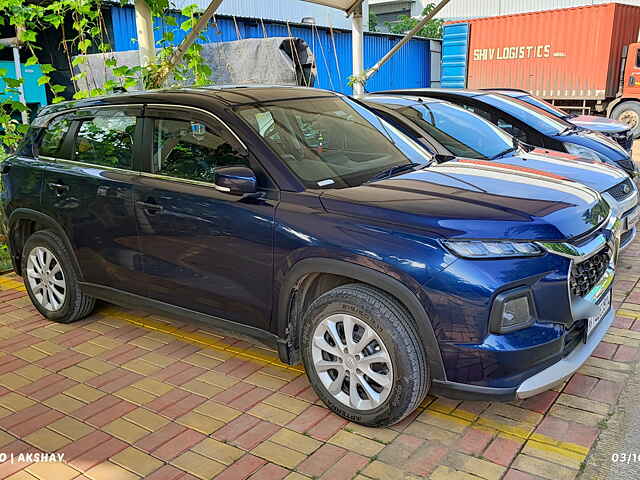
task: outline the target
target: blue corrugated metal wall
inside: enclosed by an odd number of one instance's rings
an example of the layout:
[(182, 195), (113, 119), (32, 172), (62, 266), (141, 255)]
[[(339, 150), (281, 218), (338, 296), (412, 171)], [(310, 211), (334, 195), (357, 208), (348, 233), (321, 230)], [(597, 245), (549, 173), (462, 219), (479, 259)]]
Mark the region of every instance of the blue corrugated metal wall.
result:
[[(351, 32), (340, 30), (333, 30), (333, 42), (329, 29), (296, 24), (290, 26), (291, 35), (304, 39), (315, 54), (318, 68), (318, 76), (315, 86), (338, 91), (349, 94), (352, 88), (347, 85), (352, 66)], [(371, 91), (394, 88), (417, 88), (430, 86), (430, 40), (413, 39), (374, 76), (367, 84), (367, 89)], [(129, 7), (112, 7), (111, 12), (114, 50), (123, 51), (135, 49), (137, 39), (134, 10)], [(370, 67), (397, 43), (400, 37), (369, 33), (365, 33), (364, 42), (365, 68)], [(216, 16), (217, 27), (211, 27), (205, 32), (206, 42), (221, 42), (238, 40), (233, 18)], [(241, 39), (263, 37), (262, 22), (251, 19), (236, 19)], [(169, 30), (174, 32), (175, 43), (182, 41), (186, 33), (178, 27), (187, 17), (176, 15), (178, 26), (174, 28), (156, 20), (155, 40), (160, 40), (164, 31)], [(269, 37), (289, 36), (289, 30), (286, 24), (263, 21)], [(334, 51), (334, 42), (338, 59), (337, 66)]]
[(441, 86), (444, 88), (466, 88), (467, 61), (470, 25), (467, 22), (444, 25), (443, 32), (441, 75)]

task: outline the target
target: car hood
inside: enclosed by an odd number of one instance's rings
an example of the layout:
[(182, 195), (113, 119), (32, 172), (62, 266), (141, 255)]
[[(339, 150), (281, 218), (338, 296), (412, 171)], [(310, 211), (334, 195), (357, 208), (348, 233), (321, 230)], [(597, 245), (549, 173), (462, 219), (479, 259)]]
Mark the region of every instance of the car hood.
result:
[(601, 193), (625, 180), (627, 176), (625, 172), (609, 165), (589, 160), (573, 155), (540, 148), (537, 148), (529, 152), (520, 151), (513, 155), (503, 157), (492, 162), (514, 168), (523, 169), (535, 173), (549, 173), (568, 180), (572, 180), (586, 185)]
[(617, 133), (629, 130), (628, 126), (620, 122), (604, 117), (585, 115), (579, 115), (579, 116), (568, 118), (568, 121), (580, 127), (605, 133)]
[(490, 161), (461, 159), (355, 187), (324, 191), (320, 199), (328, 212), (397, 224), (407, 228), (425, 230), (431, 235), (444, 238), (500, 239), (563, 241), (585, 233), (600, 223), (609, 214), (609, 206), (596, 191), (586, 186), (551, 173), (537, 173), (498, 166)]

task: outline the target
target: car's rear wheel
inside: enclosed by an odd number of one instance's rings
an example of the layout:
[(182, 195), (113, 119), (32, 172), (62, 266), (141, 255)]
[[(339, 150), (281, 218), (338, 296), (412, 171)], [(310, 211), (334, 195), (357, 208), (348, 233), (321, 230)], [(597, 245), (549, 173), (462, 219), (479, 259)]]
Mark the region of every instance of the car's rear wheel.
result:
[(89, 315), (95, 306), (95, 300), (83, 294), (80, 289), (78, 278), (69, 253), (61, 239), (53, 231), (43, 230), (35, 233), (29, 237), (24, 247), (22, 257), (22, 270), (26, 288), (32, 302), (41, 314), (50, 320), (62, 323), (70, 323)]
[(396, 299), (377, 289), (361, 284), (351, 284), (338, 287), (322, 295), (311, 304), (304, 316), (302, 338), (303, 359), (308, 376), (317, 394), (332, 411), (352, 421), (370, 426), (384, 426), (396, 423), (414, 410), (425, 397), (430, 380), (426, 356), (410, 315)]

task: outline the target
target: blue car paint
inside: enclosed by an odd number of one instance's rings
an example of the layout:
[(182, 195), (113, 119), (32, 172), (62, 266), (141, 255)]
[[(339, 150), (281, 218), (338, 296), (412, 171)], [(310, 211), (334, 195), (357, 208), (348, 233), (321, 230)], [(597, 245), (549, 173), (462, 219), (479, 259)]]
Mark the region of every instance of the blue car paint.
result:
[[(476, 102), (505, 113), (530, 127), (540, 135), (543, 144), (538, 146), (566, 152), (565, 143), (571, 143), (589, 148), (597, 152), (609, 163), (622, 169), (633, 176), (638, 170), (627, 152), (613, 141), (574, 125), (561, 118), (552, 116), (542, 109), (518, 100), (504, 95), (482, 91), (450, 89), (435, 89), (425, 88), (419, 89), (392, 90), (377, 93), (386, 95), (391, 94), (422, 96), (432, 98), (439, 98), (459, 104), (466, 102)], [(541, 112), (545, 113), (548, 118), (542, 118)]]
[[(478, 386), (513, 387), (560, 358), (566, 323), (572, 316), (568, 289), (569, 259), (548, 253), (535, 257), (477, 261), (458, 258), (444, 247), (441, 240), (455, 238), (566, 241), (595, 229), (609, 208), (596, 191), (571, 181), (479, 163), (452, 162), (355, 187), (340, 189), (307, 190), (266, 145), (259, 136), (235, 115), (230, 107), (242, 99), (256, 101), (334, 95), (317, 89), (252, 89), (160, 91), (81, 101), (73, 106), (157, 103), (198, 107), (216, 114), (238, 134), (260, 166), (270, 173), (275, 182), (262, 199), (247, 203), (213, 189), (196, 186), (172, 191), (161, 179), (115, 176), (108, 169), (76, 167), (56, 171), (55, 162), (39, 160), (24, 150), (7, 160), (8, 173), (2, 174), (1, 207), (3, 215), (2, 228), (14, 245), (14, 219), (44, 211), (56, 223), (48, 225), (67, 238), (84, 274), (110, 287), (126, 280), (150, 296), (253, 327), (284, 340), (288, 334), (279, 321), (278, 301), (291, 293), (283, 290), (300, 262), (327, 259), (346, 265), (356, 265), (398, 281), (412, 293), (428, 315), (416, 320), (433, 326), (440, 350), (427, 352), (443, 359), (445, 375), (432, 371), (434, 380), (460, 382)], [(504, 335), (489, 334), (487, 324), (492, 303), (498, 292), (528, 284), (533, 294), (539, 320), (533, 326)], [(62, 201), (50, 197), (44, 184), (61, 176), (78, 179), (78, 194)], [(162, 192), (166, 219), (155, 219), (136, 203)], [(131, 220), (136, 214), (155, 223), (149, 233), (134, 234), (130, 223), (112, 219), (123, 215)], [(100, 188), (120, 188), (120, 182), (129, 183), (118, 202), (100, 202)], [(44, 112), (50, 114), (70, 107), (63, 103)], [(13, 262), (18, 262), (21, 252), (12, 247)]]

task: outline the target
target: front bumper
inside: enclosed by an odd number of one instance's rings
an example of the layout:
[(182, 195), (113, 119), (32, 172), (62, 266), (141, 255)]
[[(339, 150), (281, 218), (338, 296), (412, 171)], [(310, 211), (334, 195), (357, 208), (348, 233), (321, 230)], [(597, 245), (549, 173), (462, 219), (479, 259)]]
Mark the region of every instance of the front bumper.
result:
[(607, 315), (601, 320), (599, 324), (590, 335), (586, 342), (575, 348), (569, 355), (542, 371), (525, 380), (515, 391), (515, 395), (517, 399), (524, 399), (538, 394), (562, 383), (580, 368), (591, 355), (598, 345), (612, 324), (615, 317), (615, 309), (612, 307)]
[(588, 338), (586, 343), (580, 344), (570, 354), (536, 374), (528, 378), (517, 387), (499, 388), (473, 385), (447, 381), (433, 381), (431, 393), (455, 399), (465, 400), (510, 401), (528, 398), (548, 390), (564, 382), (580, 368), (591, 355), (601, 341), (615, 319), (615, 310), (612, 306), (609, 312), (601, 321)]

